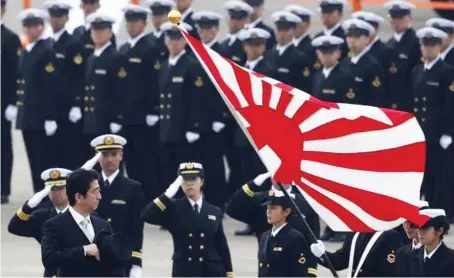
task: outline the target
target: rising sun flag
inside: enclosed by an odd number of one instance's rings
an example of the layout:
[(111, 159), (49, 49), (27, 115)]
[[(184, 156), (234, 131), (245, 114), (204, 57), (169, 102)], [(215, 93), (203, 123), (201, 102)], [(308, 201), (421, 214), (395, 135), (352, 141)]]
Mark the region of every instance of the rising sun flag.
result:
[[(318, 215), (335, 231), (357, 231), (361, 232), (390, 230), (407, 220), (419, 225), (425, 223), (428, 218), (420, 215), (418, 205), (425, 164), (425, 140), (424, 135), (415, 117), (409, 113), (368, 106), (322, 102), (305, 92), (244, 68), (221, 56), (187, 33), (181, 25), (177, 25), (184, 37), (215, 86), (224, 101), (275, 180), (288, 184), (294, 183)], [(170, 21), (175, 19), (169, 14)]]

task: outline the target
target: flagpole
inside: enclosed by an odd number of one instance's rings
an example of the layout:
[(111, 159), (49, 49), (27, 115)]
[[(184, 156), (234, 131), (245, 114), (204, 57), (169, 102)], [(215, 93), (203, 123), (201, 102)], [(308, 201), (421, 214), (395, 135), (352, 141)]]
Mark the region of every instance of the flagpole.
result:
[[(289, 193), (287, 191), (284, 187), (282, 183), (278, 182), (277, 183), (277, 184), (280, 189), (288, 199), (290, 199), (293, 209), (302, 221), (304, 225), (309, 232), (311, 239), (313, 243), (317, 243), (317, 238), (310, 227), (305, 218), (296, 204), (294, 199), (290, 197)], [(335, 277), (339, 277), (331, 261), (325, 252), (322, 256), (324, 263), (325, 261), (328, 268), (329, 268), (334, 278)]]

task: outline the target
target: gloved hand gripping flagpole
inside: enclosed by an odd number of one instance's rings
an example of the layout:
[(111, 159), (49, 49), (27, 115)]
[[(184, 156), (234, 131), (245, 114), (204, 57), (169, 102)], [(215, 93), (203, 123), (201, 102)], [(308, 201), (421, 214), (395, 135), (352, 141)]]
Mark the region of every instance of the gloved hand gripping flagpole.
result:
[[(317, 239), (313, 232), (304, 218), (301, 212), (296, 205), (293, 199), (289, 196), (287, 192), (281, 183), (278, 183), (280, 189), (284, 192), (285, 196), (291, 200), (293, 208), (298, 214), (303, 222), (305, 226), (309, 231), (312, 238), (311, 240), (315, 243), (317, 243)], [(168, 17), (169, 21), (174, 24), (179, 25), (179, 28), (185, 32), (187, 32), (182, 24), (180, 25), (181, 18), (182, 16), (180, 12), (176, 10), (169, 11)], [(264, 164), (266, 165), (263, 160), (253, 140), (251, 139), (249, 134), (241, 124), (239, 124), (245, 135), (252, 146)], [(241, 121), (236, 114), (235, 111), (229, 102), (228, 102), (223, 94), (220, 94), (230, 111), (232, 115), (238, 123), (241, 123)], [(326, 256), (326, 252), (323, 256), (323, 259), (326, 263), (334, 277), (339, 277), (327, 255)], [(221, 91), (217, 83), (212, 82), (220, 93)], [(204, 63), (201, 63), (204, 69), (208, 72), (208, 69)], [(202, 60), (195, 51), (194, 51), (199, 60)], [(193, 48), (191, 44), (191, 48)]]

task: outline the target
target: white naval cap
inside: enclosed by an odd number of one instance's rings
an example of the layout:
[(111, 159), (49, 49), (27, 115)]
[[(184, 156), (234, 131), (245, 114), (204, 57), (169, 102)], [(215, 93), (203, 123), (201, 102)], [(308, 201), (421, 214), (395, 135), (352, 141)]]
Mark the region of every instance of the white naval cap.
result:
[(51, 168), (46, 170), (41, 173), (41, 179), (44, 181), (46, 186), (61, 186), (66, 185), (66, 180), (67, 176), (73, 171), (63, 168)]
[(286, 11), (278, 11), (271, 14), (271, 19), (272, 17), (273, 22), (277, 23), (281, 22), (284, 23), (288, 23), (292, 24), (296, 26), (296, 24), (302, 22), (302, 19), (298, 16), (290, 12)]
[(324, 4), (339, 5), (346, 5), (347, 3), (347, 1), (345, 0), (317, 0), (316, 2), (320, 5)]
[(195, 162), (185, 162), (180, 164), (178, 169), (177, 172), (179, 176), (180, 174), (183, 178), (188, 177), (204, 176), (204, 169), (202, 165), (202, 164)]
[(241, 17), (246, 17), (252, 14), (254, 10), (253, 9), (250, 5), (242, 1), (238, 0), (232, 0), (234, 1), (229, 1), (225, 3), (224, 4), (224, 9), (228, 12), (231, 17), (236, 17), (234, 18)]
[(147, 6), (154, 7), (164, 6), (165, 7), (174, 7), (176, 5), (175, 1), (171, 0), (147, 0), (146, 3)]
[(429, 203), (428, 202), (423, 200), (419, 200), (416, 204), (420, 209), (422, 208), (429, 207)]
[(47, 9), (57, 9), (66, 10), (70, 10), (72, 7), (67, 1), (63, 0), (46, 0), (43, 4), (43, 6)]
[(124, 137), (118, 135), (112, 134), (106, 134), (97, 137), (92, 140), (90, 144), (97, 151), (101, 151), (119, 149), (123, 149), (123, 146), (126, 145), (127, 141)]
[(449, 222), (447, 216), (446, 218), (446, 213), (444, 209), (425, 208), (427, 209), (420, 209), (419, 212), (420, 215), (428, 216), (430, 218), (425, 224), (421, 226), (421, 228), (434, 227), (438, 228), (439, 227), (444, 227), (446, 232), (446, 230), (449, 229)]
[(271, 34), (266, 30), (259, 28), (248, 28), (240, 31), (238, 35), (238, 39), (242, 41), (249, 40), (263, 40), (265, 43), (267, 39), (271, 37)]
[(351, 17), (354, 18), (363, 20), (376, 27), (385, 20), (384, 19), (384, 18), (376, 14), (370, 12), (362, 11), (357, 11), (352, 14)]
[[(163, 23), (160, 28), (161, 30), (166, 32), (167, 31), (176, 31), (180, 32), (177, 25), (169, 21)], [(189, 32), (193, 30), (193, 27), (187, 23), (185, 22), (180, 22), (180, 24), (182, 24), (185, 29)]]
[(19, 20), (21, 20), (23, 25), (34, 24), (39, 23), (43, 24), (45, 20), (47, 20), (49, 16), (47, 12), (41, 9), (31, 8), (21, 11), (18, 15)]
[(388, 12), (391, 17), (402, 17), (411, 13), (411, 10), (415, 8), (413, 4), (406, 1), (400, 0), (393, 0), (385, 3), (383, 6)]
[(425, 45), (430, 45), (442, 43), (440, 42), (447, 37), (447, 34), (443, 31), (436, 28), (430, 27), (425, 27), (418, 30), (417, 30), (416, 34), (419, 39), (420, 39), (422, 44)]
[(115, 18), (105, 11), (101, 11), (99, 10), (89, 15), (86, 20), (93, 28), (111, 28), (113, 24), (116, 21)]
[(317, 9), (318, 12), (325, 13), (331, 13), (337, 10), (343, 10), (343, 8), (347, 3), (347, 1), (345, 0), (317, 0), (317, 2), (319, 5), (319, 7)]
[(350, 35), (361, 35), (370, 36), (374, 31), (375, 33), (375, 29), (372, 25), (365, 21), (360, 19), (352, 18), (353, 19), (348, 19), (342, 23), (342, 25), (343, 29), (347, 31), (347, 36)]
[(419, 214), (421, 215), (425, 215), (431, 217), (429, 218), (434, 218), (440, 216), (446, 216), (446, 213), (444, 209), (436, 209), (428, 208), (426, 209), (420, 210)]
[(305, 20), (307, 21), (314, 13), (310, 10), (300, 5), (292, 4), (290, 5), (286, 5), (288, 6), (284, 7), (284, 10), (292, 13), (298, 16), (303, 20)]
[(224, 18), (223, 17), (222, 15), (218, 13), (210, 11), (197, 11), (195, 12), (194, 12), (191, 18), (198, 24), (205, 25), (218, 25), (220, 20)]
[(127, 4), (122, 10), (125, 14), (129, 13), (140, 14), (149, 14), (150, 12), (150, 10), (139, 5), (131, 4)]
[(312, 40), (312, 45), (315, 47), (322, 47), (320, 48), (327, 47), (338, 46), (344, 43), (344, 39), (341, 38), (336, 36), (328, 35), (322, 35), (324, 36), (320, 36)]
[(449, 34), (453, 34), (454, 32), (454, 21), (449, 20), (444, 18), (432, 18), (428, 20), (427, 20), (425, 24), (426, 27), (433, 27), (441, 30)]

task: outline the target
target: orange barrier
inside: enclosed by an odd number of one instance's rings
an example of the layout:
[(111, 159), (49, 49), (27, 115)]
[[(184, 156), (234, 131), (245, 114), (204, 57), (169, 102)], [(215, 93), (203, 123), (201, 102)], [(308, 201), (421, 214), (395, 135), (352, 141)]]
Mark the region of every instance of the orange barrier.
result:
[(138, 4), (140, 4), (140, 0), (131, 0), (132, 4), (140, 5)]
[(23, 3), (23, 8), (26, 9), (31, 8), (31, 0), (24, 0)]
[[(413, 4), (418, 8), (438, 9), (443, 10), (454, 10), (454, 2), (443, 2), (441, 1), (432, 2), (426, 1), (406, 1)], [(352, 3), (353, 9), (354, 11), (361, 10), (361, 5), (374, 5), (381, 6), (387, 1), (381, 0), (350, 0), (348, 1)], [(306, 2), (314, 2), (314, 0), (284, 0), (287, 2), (297, 3)]]

